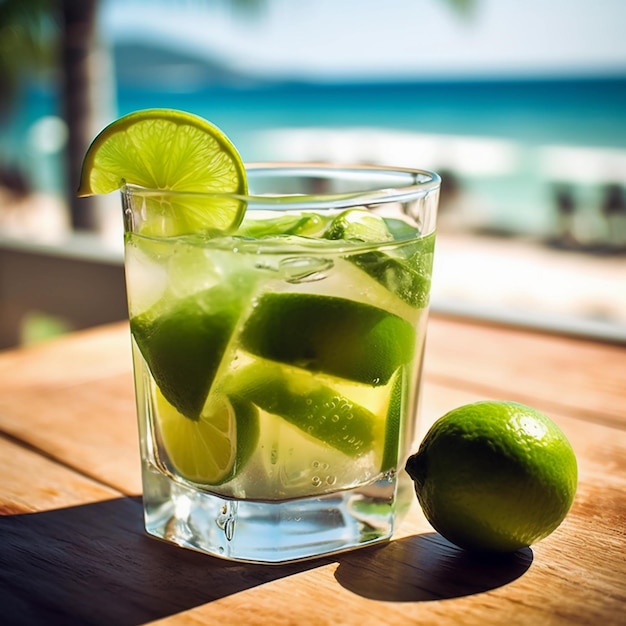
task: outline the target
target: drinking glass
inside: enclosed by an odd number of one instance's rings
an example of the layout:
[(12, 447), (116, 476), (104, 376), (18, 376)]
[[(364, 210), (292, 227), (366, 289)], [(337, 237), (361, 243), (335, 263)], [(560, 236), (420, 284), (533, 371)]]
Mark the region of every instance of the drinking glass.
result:
[[(390, 539), (403, 507), (398, 494), (405, 461), (413, 446), (427, 318), (440, 178), (432, 172), (399, 168), (292, 164), (247, 165), (249, 191), (246, 195), (185, 193), (126, 186), (122, 189), (125, 229), (125, 263), (142, 468), (145, 526), (149, 535), (232, 561), (280, 563), (335, 553)], [(185, 231), (185, 219), (174, 219), (182, 228), (172, 228), (171, 215), (192, 210), (208, 213), (246, 211), (237, 232)]]

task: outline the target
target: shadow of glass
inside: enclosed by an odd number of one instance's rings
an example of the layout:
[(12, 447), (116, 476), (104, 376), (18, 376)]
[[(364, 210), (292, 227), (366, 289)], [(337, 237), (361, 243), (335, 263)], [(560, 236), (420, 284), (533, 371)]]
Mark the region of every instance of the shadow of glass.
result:
[(429, 601), (459, 597), (480, 593), (505, 585), (521, 576), (531, 565), (533, 558), (532, 550), (527, 548), (511, 554), (494, 556), (475, 554), (459, 549), (434, 532), (397, 540), (377, 547), (367, 548), (344, 555), (339, 559), (340, 563), (335, 572), (335, 578), (345, 588), (366, 598), (382, 601), (401, 602)]
[(262, 584), (329, 563), (329, 558), (280, 566), (267, 566), (236, 563), (222, 560), (154, 540), (144, 533), (141, 498), (116, 499), (79, 506), (36, 513), (0, 516), (0, 603), (3, 623), (18, 624), (46, 623), (135, 625), (165, 617)]

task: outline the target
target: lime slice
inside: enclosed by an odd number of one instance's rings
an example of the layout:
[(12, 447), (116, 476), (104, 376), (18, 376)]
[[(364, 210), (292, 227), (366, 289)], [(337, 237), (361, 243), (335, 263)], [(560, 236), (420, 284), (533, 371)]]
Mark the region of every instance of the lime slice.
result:
[(263, 358), (296, 366), (314, 372), (321, 372), (357, 382), (375, 386), (386, 384), (398, 367), (412, 359), (415, 342), (415, 332), (412, 326), (402, 318), (377, 307), (342, 298), (301, 293), (268, 293), (261, 298), (243, 328), (241, 339), (244, 349)]
[(265, 411), (282, 418), (312, 437), (350, 456), (355, 456), (370, 451), (375, 440), (378, 418), (368, 410), (356, 404), (335, 390), (317, 381), (313, 375), (295, 368), (282, 366), (266, 362), (257, 362), (234, 374), (231, 385), (238, 395), (252, 402)]
[(173, 470), (185, 479), (202, 484), (217, 485), (233, 478), (245, 465), (255, 448), (259, 433), (258, 410), (250, 403), (237, 399), (220, 396), (211, 399), (197, 420), (191, 420), (181, 414), (169, 403), (157, 388), (155, 392), (155, 418), (166, 453)]
[(240, 314), (242, 303), (249, 295), (243, 290), (236, 295), (225, 286), (217, 286), (178, 301), (172, 308), (160, 314), (159, 305), (130, 320), (131, 331), (156, 383), (165, 397), (180, 413), (193, 420), (198, 419)]
[(79, 196), (106, 194), (121, 188), (125, 183), (151, 189), (178, 193), (145, 195), (145, 223), (141, 230), (142, 234), (168, 236), (204, 230), (226, 232), (234, 231), (243, 217), (246, 204), (235, 198), (200, 195), (205, 194), (245, 194), (247, 190), (245, 169), (237, 150), (221, 130), (202, 118), (188, 113), (166, 109), (149, 109), (128, 114), (111, 123), (94, 139), (84, 158), (78, 193)]

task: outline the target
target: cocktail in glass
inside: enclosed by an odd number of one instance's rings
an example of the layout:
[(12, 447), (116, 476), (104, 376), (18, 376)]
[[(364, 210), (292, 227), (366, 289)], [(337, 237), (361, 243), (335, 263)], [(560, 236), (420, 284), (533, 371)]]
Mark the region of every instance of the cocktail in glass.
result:
[[(398, 479), (413, 443), (430, 288), (439, 179), (431, 172), (404, 169), (269, 164), (247, 167), (248, 195), (190, 194), (125, 186), (122, 190), (125, 220), (125, 256), (142, 464), (145, 523), (148, 534), (226, 559), (277, 564), (342, 551), (389, 539), (397, 521)], [(191, 207), (245, 211), (243, 222), (235, 233), (185, 232), (158, 218), (164, 204), (183, 212)]]

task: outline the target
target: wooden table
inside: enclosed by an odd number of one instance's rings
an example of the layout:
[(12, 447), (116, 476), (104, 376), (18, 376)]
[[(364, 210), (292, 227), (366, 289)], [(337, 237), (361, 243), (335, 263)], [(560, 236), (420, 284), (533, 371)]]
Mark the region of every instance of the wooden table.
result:
[(127, 324), (120, 324), (77, 333), (37, 347), (0, 353), (0, 624), (141, 624), (152, 621), (174, 624), (306, 625), (311, 624), (626, 624), (626, 347), (432, 315), (430, 324), (422, 405), (422, 433), (433, 420), (457, 405), (489, 397), (526, 402), (548, 413), (569, 436), (579, 459), (580, 484), (575, 503), (564, 523), (547, 539), (506, 559), (491, 561), (469, 556), (434, 533), (415, 503), (393, 542), (334, 557), (283, 566), (255, 566), (231, 563), (182, 549), (149, 538), (143, 533), (138, 453)]

